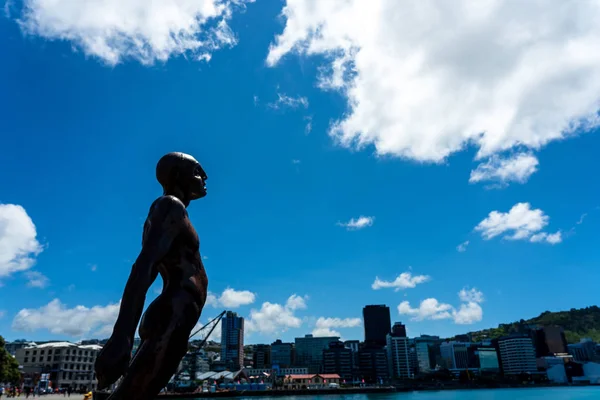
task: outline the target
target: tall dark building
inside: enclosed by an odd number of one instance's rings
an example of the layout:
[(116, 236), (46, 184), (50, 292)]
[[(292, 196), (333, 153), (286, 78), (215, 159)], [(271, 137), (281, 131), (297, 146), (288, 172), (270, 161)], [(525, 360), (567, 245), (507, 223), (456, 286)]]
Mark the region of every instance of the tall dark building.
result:
[(253, 363), (253, 367), (262, 369), (271, 367), (271, 346), (264, 344), (256, 344), (254, 348), (252, 356)]
[(406, 327), (400, 322), (395, 322), (393, 326), (391, 331), (391, 335), (394, 337), (407, 337), (406, 332)]
[(386, 345), (386, 337), (391, 331), (391, 320), (389, 307), (382, 305), (368, 305), (363, 308), (363, 314), (365, 337), (365, 345), (374, 345), (382, 347)]
[(240, 370), (243, 366), (244, 354), (244, 321), (243, 317), (238, 317), (236, 312), (227, 311), (226, 316), (222, 318), (221, 353), (221, 360), (229, 370), (234, 371)]
[(530, 336), (531, 337), (536, 350), (536, 357), (541, 357), (555, 355), (553, 354), (567, 353), (567, 343), (563, 328), (558, 326), (549, 326), (540, 328), (531, 331)]
[(359, 350), (358, 359), (359, 364), (358, 369), (359, 379), (364, 380), (365, 383), (379, 383), (388, 379), (389, 377), (389, 373), (387, 353), (384, 347), (365, 346)]
[(353, 365), (353, 353), (351, 349), (345, 347), (344, 343), (340, 341), (337, 342), (331, 342), (328, 349), (323, 350), (323, 365), (322, 372), (328, 374), (338, 374), (344, 380), (352, 381)]
[(271, 364), (280, 368), (288, 368), (294, 365), (294, 343), (285, 343), (278, 339), (271, 344)]

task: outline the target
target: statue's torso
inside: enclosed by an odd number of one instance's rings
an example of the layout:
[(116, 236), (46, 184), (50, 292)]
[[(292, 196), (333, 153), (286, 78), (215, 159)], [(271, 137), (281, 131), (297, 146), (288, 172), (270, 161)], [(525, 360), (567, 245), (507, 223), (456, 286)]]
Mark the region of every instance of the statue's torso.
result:
[[(208, 281), (199, 250), (199, 240), (198, 235), (187, 215), (182, 222), (182, 227), (177, 235), (174, 239), (168, 251), (161, 261), (156, 266), (163, 280), (163, 293), (166, 293), (183, 288), (192, 291), (200, 306), (204, 305), (206, 298)], [(148, 219), (151, 219), (152, 208)]]

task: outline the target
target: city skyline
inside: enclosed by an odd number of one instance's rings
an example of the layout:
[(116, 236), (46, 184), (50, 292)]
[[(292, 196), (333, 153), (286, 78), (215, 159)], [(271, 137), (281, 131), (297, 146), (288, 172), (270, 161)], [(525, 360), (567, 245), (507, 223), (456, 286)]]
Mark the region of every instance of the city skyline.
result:
[[(199, 326), (227, 309), (245, 318), (244, 336), (247, 343), (289, 342), (305, 335), (363, 338), (362, 306), (387, 304), (392, 322), (403, 321), (410, 337), (426, 334), (448, 337), (554, 311), (596, 305), (596, 282), (600, 281), (598, 234), (600, 188), (586, 176), (599, 168), (598, 105), (600, 101), (600, 61), (596, 58), (600, 11), (581, 1), (560, 7), (505, 7), (501, 1), (491, 13), (469, 12), (469, 2), (457, 1), (457, 13), (447, 13), (441, 0), (425, 11), (389, 0), (373, 2), (349, 0), (337, 9), (328, 2), (266, 2), (236, 1), (174, 2), (104, 1), (91, 2), (20, 0), (7, 2), (0, 16), (0, 88), (0, 333), (9, 340), (74, 340), (110, 336), (129, 271), (139, 252), (144, 220), (150, 205), (162, 192), (155, 178), (155, 163), (168, 151), (182, 151), (196, 156), (208, 174), (208, 196), (189, 205), (190, 220), (197, 229), (209, 281), (208, 298)], [(557, 296), (565, 281), (578, 285), (572, 296)], [(148, 291), (146, 306), (161, 292), (160, 277)], [(575, 31), (568, 22), (576, 17), (592, 21)], [(454, 19), (467, 13), (474, 19)]]

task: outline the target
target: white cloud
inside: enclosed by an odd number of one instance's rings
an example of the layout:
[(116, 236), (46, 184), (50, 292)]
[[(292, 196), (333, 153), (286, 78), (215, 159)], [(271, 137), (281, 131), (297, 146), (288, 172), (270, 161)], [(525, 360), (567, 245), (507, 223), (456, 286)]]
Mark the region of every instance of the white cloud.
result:
[(259, 310), (253, 308), (250, 312), (249, 318), (245, 322), (245, 328), (247, 332), (258, 332), (262, 334), (278, 334), (292, 328), (299, 328), (302, 324), (302, 320), (294, 314), (296, 310), (307, 307), (303, 298), (296, 295), (291, 295), (287, 300), (285, 306), (277, 303), (264, 302)]
[(467, 303), (461, 304), (459, 310), (453, 312), (453, 319), (456, 324), (465, 325), (470, 324), (481, 321), (483, 317), (483, 312), (482, 308), (479, 303), (473, 302), (469, 302)]
[(279, 109), (284, 107), (288, 107), (294, 109), (301, 107), (308, 108), (309, 104), (307, 97), (292, 97), (282, 93), (277, 93), (278, 99), (274, 102), (268, 104), (268, 107), (275, 109)]
[(487, 240), (491, 239), (499, 235), (506, 234), (504, 238), (510, 240), (529, 240), (532, 242), (540, 242), (545, 241), (552, 244), (560, 243), (562, 239), (560, 231), (553, 234), (549, 234), (540, 231), (547, 226), (549, 222), (549, 217), (540, 209), (531, 209), (530, 203), (518, 203), (511, 208), (510, 211), (505, 213), (497, 211), (490, 212), (488, 216), (475, 227), (475, 230), (481, 232), (483, 238)]
[(398, 310), (399, 314), (412, 316), (414, 321), (421, 321), (426, 319), (430, 319), (434, 320), (450, 318), (451, 317), (450, 310), (452, 310), (452, 306), (444, 303), (439, 303), (437, 299), (433, 298), (427, 298), (421, 302), (418, 308), (411, 308), (408, 301), (401, 302), (398, 306)]
[(46, 276), (41, 273), (37, 271), (29, 271), (25, 272), (26, 279), (28, 279), (27, 286), (35, 288), (44, 288), (48, 285), (49, 281), (49, 280)]
[(307, 116), (303, 118), (305, 119), (303, 120), (307, 121), (305, 127), (305, 134), (308, 135), (312, 130), (312, 116)]
[(321, 337), (336, 336), (341, 337), (340, 332), (331, 328), (350, 328), (357, 327), (362, 325), (362, 320), (359, 318), (331, 318), (319, 317), (316, 322), (314, 328), (312, 332), (313, 336), (317, 337)]
[(236, 308), (241, 306), (250, 304), (254, 303), (256, 296), (255, 294), (251, 292), (246, 290), (238, 291), (232, 288), (228, 288), (224, 290), (219, 298), (219, 303), (225, 307), (230, 308)]
[(407, 300), (402, 302), (398, 305), (398, 314), (411, 316), (413, 321), (431, 320), (452, 319), (457, 324), (471, 324), (482, 320), (483, 315), (483, 311), (480, 303), (484, 301), (483, 293), (474, 288), (469, 290), (463, 288), (458, 294), (461, 303), (458, 309), (447, 303), (440, 303), (436, 298), (429, 298), (422, 301), (418, 308), (412, 308)]
[(293, 159), (292, 162), (292, 164), (299, 165), (297, 164), (301, 164), (301, 160), (297, 159)]
[(118, 315), (120, 303), (109, 304), (105, 306), (95, 306), (90, 308), (80, 305), (69, 308), (58, 299), (54, 299), (46, 305), (36, 309), (21, 309), (14, 318), (12, 324), (12, 329), (19, 331), (31, 332), (39, 330), (46, 330), (53, 334), (60, 335), (64, 335), (81, 338), (85, 335), (91, 336), (110, 333)]
[(468, 240), (462, 243), (457, 246), (457, 251), (460, 252), (465, 252), (467, 249), (468, 244), (469, 246), (469, 242)]
[(308, 300), (308, 296), (307, 295), (303, 296), (299, 296), (295, 294), (293, 294), (287, 299), (285, 307), (291, 310), (307, 309), (306, 301)]
[(0, 204), (0, 278), (9, 276), (15, 272), (29, 270), (35, 263), (35, 257), (44, 249), (36, 239), (37, 234), (35, 225), (23, 207), (11, 204)]
[(219, 306), (219, 303), (217, 298), (215, 294), (209, 291), (207, 294), (207, 298), (205, 304), (205, 305), (209, 305), (216, 308), (217, 307)]
[(464, 287), (459, 293), (459, 299), (463, 302), (471, 302), (480, 303), (484, 301), (484, 297), (482, 292), (474, 288), (468, 290)]
[(95, 265), (91, 265), (90, 268), (91, 271), (94, 272), (97, 270), (97, 265), (93, 264)]
[[(210, 335), (208, 339), (210, 341), (221, 342), (221, 322), (219, 322), (218, 327), (217, 325)], [(195, 333), (199, 329), (203, 327), (204, 325), (209, 323), (214, 317), (209, 317), (209, 318), (199, 321), (195, 326), (191, 334)], [(205, 339), (213, 325), (210, 325), (196, 335), (193, 339)]]
[(471, 171), (469, 182), (474, 183), (485, 181), (493, 181), (505, 184), (512, 182), (525, 183), (532, 174), (536, 172), (539, 162), (537, 158), (532, 153), (519, 153), (507, 158), (503, 158), (496, 155), (491, 156), (487, 161), (478, 165), (476, 169)]
[(561, 231), (558, 231), (553, 234), (549, 234), (545, 232), (540, 232), (542, 233), (535, 234), (530, 237), (530, 242), (546, 242), (552, 244), (557, 244), (562, 242), (562, 235)]
[(199, 60), (209, 61), (212, 52), (225, 46), (232, 46), (236, 44), (236, 38), (227, 23), (235, 7), (243, 7), (247, 1), (243, 0), (178, 0), (174, 1), (162, 0), (149, 1), (141, 0), (105, 0), (83, 1), (61, 0), (24, 0), (22, 15), (20, 24), (24, 32), (40, 36), (52, 40), (66, 40), (83, 50), (85, 54), (99, 58), (109, 65), (114, 65), (127, 58), (133, 58), (144, 64), (151, 64), (157, 61), (167, 61), (170, 57), (182, 54), (189, 55)]
[(402, 289), (413, 288), (418, 284), (424, 283), (430, 280), (430, 276), (424, 275), (418, 275), (414, 276), (409, 272), (404, 272), (398, 275), (394, 281), (385, 281), (378, 278), (380, 277), (376, 277), (372, 285), (372, 289), (376, 290), (384, 288), (394, 288), (396, 292)]
[(0, 319), (1, 319), (6, 315), (6, 311), (4, 310), (0, 310)]
[[(517, 148), (538, 149), (550, 141), (567, 137), (579, 129), (589, 129), (599, 124), (600, 82), (600, 3), (593, 1), (560, 2), (560, 6), (549, 7), (546, 0), (535, 0), (519, 3), (497, 0), (415, 1), (379, 0), (373, 1), (351, 0), (287, 0), (282, 14), (286, 21), (285, 28), (270, 47), (266, 62), (273, 67), (288, 53), (324, 56), (327, 60), (319, 79), (321, 88), (339, 90), (347, 99), (348, 111), (330, 127), (330, 134), (342, 146), (358, 148), (373, 144), (378, 155), (390, 155), (428, 162), (440, 162), (450, 155), (472, 145), (478, 147), (477, 160)], [(513, 172), (510, 178), (524, 178), (526, 174)]]
[(361, 216), (357, 219), (353, 218), (348, 221), (344, 223), (338, 221), (337, 225), (344, 227), (348, 230), (357, 230), (372, 226), (374, 222), (374, 217)]
[(580, 218), (577, 222), (576, 224), (579, 225), (583, 223), (585, 218), (587, 215), (587, 213), (583, 213), (580, 217)]

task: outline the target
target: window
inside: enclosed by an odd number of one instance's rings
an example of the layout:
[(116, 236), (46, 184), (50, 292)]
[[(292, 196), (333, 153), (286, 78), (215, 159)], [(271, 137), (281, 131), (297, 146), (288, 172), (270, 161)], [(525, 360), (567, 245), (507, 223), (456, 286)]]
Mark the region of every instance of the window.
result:
[(60, 354), (61, 353), (61, 349), (57, 349), (56, 351), (55, 349), (55, 354)]
[(34, 350), (33, 353), (33, 355), (36, 355), (37, 354), (37, 350)]
[(40, 353), (42, 355), (44, 355), (45, 351), (43, 350), (41, 350)]
[(52, 354), (52, 349), (49, 349), (48, 354)]
[(47, 357), (47, 362), (50, 362), (52, 357), (50, 356)]
[(36, 361), (36, 357), (32, 357), (32, 363)]
[(25, 357), (24, 359), (24, 363), (27, 363), (28, 361), (28, 357)]
[(25, 353), (25, 355), (29, 355), (29, 350), (26, 350)]

